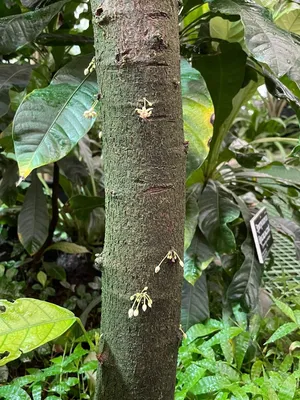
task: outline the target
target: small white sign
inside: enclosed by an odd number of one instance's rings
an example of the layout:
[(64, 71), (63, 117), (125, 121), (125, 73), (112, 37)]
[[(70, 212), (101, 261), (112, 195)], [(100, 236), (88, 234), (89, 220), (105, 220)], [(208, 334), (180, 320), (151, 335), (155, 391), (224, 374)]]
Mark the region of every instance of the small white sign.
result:
[(265, 206), (250, 220), (250, 224), (254, 240), (258, 258), (259, 262), (263, 265), (268, 255), (273, 243), (273, 239), (270, 225), (267, 212)]

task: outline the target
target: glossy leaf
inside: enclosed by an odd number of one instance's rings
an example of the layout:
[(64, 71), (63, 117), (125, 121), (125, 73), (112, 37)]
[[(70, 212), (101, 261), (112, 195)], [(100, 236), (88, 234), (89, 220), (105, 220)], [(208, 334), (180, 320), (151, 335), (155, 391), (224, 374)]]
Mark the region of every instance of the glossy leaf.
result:
[(220, 188), (214, 181), (210, 180), (207, 184), (201, 195), (201, 198), (199, 204), (200, 208), (199, 227), (202, 232), (213, 249), (221, 254), (224, 253), (229, 253), (234, 251), (236, 246), (233, 233), (227, 225), (239, 217), (240, 211), (238, 207)]
[(196, 186), (194, 186), (187, 191), (186, 196), (186, 212), (185, 216), (184, 237), (184, 250), (187, 250), (190, 245), (195, 233), (198, 223), (199, 211), (198, 200), (201, 188)]
[(35, 11), (25, 13), (2, 18), (0, 18), (0, 35), (1, 39), (0, 46), (0, 54), (9, 54), (17, 50), (28, 43), (33, 42), (48, 24), (51, 20), (69, 0), (63, 0), (43, 8)]
[(53, 304), (34, 299), (25, 298), (21, 298), (12, 303), (5, 300), (0, 300), (1, 309), (6, 309), (0, 313), (0, 353), (8, 354), (0, 360), (0, 366), (5, 364), (10, 361), (17, 359), (22, 353), (26, 353), (54, 339), (63, 334), (66, 330), (70, 328), (77, 319), (72, 312)]
[(230, 126), (231, 120), (228, 124), (224, 124), (233, 110), (233, 100), (242, 87), (245, 78), (246, 64), (246, 53), (244, 53), (239, 44), (233, 43), (224, 43), (220, 43), (220, 50), (217, 54), (206, 56), (194, 56), (192, 65), (200, 71), (205, 80), (213, 102), (215, 111), (215, 119), (213, 129), (213, 136), (210, 145), (210, 150), (207, 163), (206, 174), (208, 178), (215, 169), (219, 155), (220, 147), (227, 132)]
[(289, 375), (284, 381), (279, 391), (278, 396), (279, 400), (293, 400), (294, 398), (297, 386), (297, 382), (295, 377), (293, 375)]
[(208, 153), (209, 149), (208, 144), (213, 132), (213, 127), (211, 122), (211, 118), (214, 112), (212, 101), (204, 80), (200, 73), (196, 69), (192, 68), (186, 60), (181, 60), (181, 83), (182, 91), (183, 113), (184, 130), (185, 138), (189, 143), (187, 159), (187, 177), (202, 164)]
[(8, 386), (1, 386), (0, 389), (0, 396), (6, 400), (31, 400), (30, 396), (27, 394), (25, 390), (17, 386), (10, 385)]
[(53, 250), (57, 250), (61, 251), (65, 253), (72, 254), (77, 254), (88, 253), (89, 251), (86, 247), (78, 245), (74, 243), (66, 242), (58, 242), (53, 244), (46, 249), (46, 251)]
[(182, 293), (181, 316), (181, 323), (185, 332), (193, 325), (208, 318), (209, 316), (209, 307), (208, 300), (207, 285), (205, 273), (203, 273), (200, 279), (198, 279), (194, 286), (185, 280), (184, 280), (183, 284)]
[(222, 329), (223, 325), (221, 322), (214, 320), (210, 319), (204, 324), (198, 324), (194, 325), (190, 328), (188, 330), (186, 333), (187, 335), (187, 339), (188, 343), (190, 343), (200, 337), (204, 337)]
[(288, 335), (293, 332), (300, 327), (297, 324), (293, 322), (289, 322), (282, 325), (278, 328), (266, 342), (266, 344), (272, 343)]
[(82, 219), (87, 219), (92, 211), (96, 208), (100, 207), (104, 207), (105, 202), (104, 198), (95, 196), (76, 195), (69, 199), (69, 201), (72, 211), (77, 218)]
[(201, 276), (203, 272), (210, 264), (214, 257), (214, 253), (208, 244), (203, 234), (198, 229), (195, 234), (191, 243), (190, 247), (186, 251), (184, 255), (184, 277), (190, 284), (194, 285)]
[(31, 255), (35, 254), (45, 242), (48, 235), (49, 219), (46, 197), (43, 191), (43, 187), (36, 174), (32, 174), (32, 181), (30, 186), (26, 193), (22, 209), (18, 218), (18, 236), (21, 243), (28, 253)]
[[(239, 301), (243, 303), (249, 310), (253, 310), (256, 306), (258, 302), (259, 290), (260, 285), (263, 272), (263, 266), (259, 262), (257, 258), (254, 245), (251, 238), (250, 239), (250, 235), (243, 244), (241, 248), (245, 258), (243, 263), (234, 276), (227, 290), (227, 297), (230, 301), (235, 302)], [(249, 235), (251, 234), (249, 231)]]
[(12, 88), (24, 89), (27, 85), (32, 71), (32, 66), (27, 65), (5, 64), (0, 64), (0, 117), (6, 114), (9, 108), (9, 104), (10, 100), (9, 95), (9, 89)]
[(251, 54), (255, 57), (257, 61), (267, 64), (276, 75), (280, 77), (286, 74), (292, 66), (299, 65), (298, 56), (299, 50), (293, 39), (289, 33), (281, 29), (274, 24), (270, 12), (266, 9), (252, 2), (244, 0), (214, 0), (211, 4), (211, 10), (226, 15), (239, 15), (243, 23), (245, 31), (245, 38), (246, 44)]
[(85, 111), (91, 108), (98, 90), (94, 74), (84, 77), (84, 70), (89, 63), (90, 57), (82, 56), (68, 64), (58, 72), (48, 87), (34, 91), (25, 97), (15, 116), (13, 130), (13, 135), (15, 150), (21, 176), (25, 178), (34, 169), (58, 160), (66, 156), (77, 143), (89, 130), (94, 123), (95, 118), (90, 119), (83, 116)]
[(296, 324), (297, 320), (295, 316), (294, 311), (285, 303), (279, 300), (274, 298), (273, 300), (275, 304), (280, 310), (283, 313), (294, 322), (295, 322)]
[(230, 380), (220, 376), (208, 376), (203, 378), (193, 387), (193, 388), (191, 392), (195, 395), (213, 393), (220, 390), (224, 388), (231, 383)]

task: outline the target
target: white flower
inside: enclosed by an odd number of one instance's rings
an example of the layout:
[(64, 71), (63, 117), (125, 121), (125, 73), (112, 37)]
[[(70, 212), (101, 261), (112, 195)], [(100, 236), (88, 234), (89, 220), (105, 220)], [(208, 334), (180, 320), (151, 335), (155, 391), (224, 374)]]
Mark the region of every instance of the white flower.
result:
[(158, 273), (160, 270), (160, 266), (156, 266), (155, 271), (155, 273)]
[(139, 314), (139, 310), (136, 308), (133, 313), (133, 316), (137, 317)]
[(128, 313), (128, 317), (131, 318), (133, 317), (134, 313), (133, 309), (131, 309), (133, 308), (129, 309)]
[(184, 268), (184, 264), (182, 260), (180, 259), (179, 258), (179, 263), (182, 268)]
[(85, 118), (90, 119), (95, 118), (97, 116), (97, 112), (92, 109), (88, 109), (90, 110), (86, 110), (83, 115)]
[(147, 310), (147, 305), (145, 304), (143, 304), (142, 309), (144, 312)]

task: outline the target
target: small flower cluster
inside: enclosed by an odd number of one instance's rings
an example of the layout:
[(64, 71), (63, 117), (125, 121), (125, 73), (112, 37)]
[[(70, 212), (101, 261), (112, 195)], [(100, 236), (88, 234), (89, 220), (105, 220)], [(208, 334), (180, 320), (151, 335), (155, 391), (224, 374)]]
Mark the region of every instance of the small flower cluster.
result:
[(170, 250), (157, 266), (155, 268), (155, 273), (157, 273), (160, 271), (162, 263), (163, 263), (166, 259), (172, 261), (170, 262), (174, 263), (178, 260), (181, 267), (183, 268), (184, 266), (184, 264), (175, 250)]
[(88, 66), (84, 71), (84, 74), (85, 76), (94, 71), (96, 67), (96, 60), (94, 56), (93, 58)]
[(95, 108), (98, 102), (98, 100), (94, 101), (94, 102), (89, 110), (84, 111), (83, 116), (88, 119), (96, 118), (97, 114), (97, 111), (96, 113)]
[(152, 300), (150, 297), (147, 293), (148, 287), (145, 287), (141, 292), (136, 293), (130, 297), (130, 300), (134, 302), (128, 312), (128, 316), (129, 318), (136, 317), (139, 315), (139, 308), (142, 303), (142, 310), (145, 312), (149, 306), (150, 309), (152, 306)]

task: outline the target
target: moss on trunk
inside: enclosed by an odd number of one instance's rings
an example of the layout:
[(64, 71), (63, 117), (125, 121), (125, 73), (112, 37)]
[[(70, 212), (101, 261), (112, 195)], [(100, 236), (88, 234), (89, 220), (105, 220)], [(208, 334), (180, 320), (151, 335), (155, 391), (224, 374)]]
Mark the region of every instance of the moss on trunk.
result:
[[(180, 83), (180, 63), (177, 12), (177, 0), (92, 0), (95, 33), (96, 67), (102, 101), (101, 114), (102, 122), (106, 201), (106, 226), (103, 271), (103, 293), (101, 327), (102, 338), (101, 351), (106, 355), (99, 368), (98, 389), (96, 399), (107, 400), (170, 400), (174, 398), (177, 351), (179, 342), (181, 288), (183, 271), (179, 263), (164, 263), (159, 274), (154, 274), (155, 267), (172, 247), (182, 256), (185, 200), (185, 160)], [(128, 311), (131, 305), (130, 296), (146, 287), (153, 301), (152, 309), (140, 310), (140, 316), (128, 319)], [(137, 109), (142, 109), (145, 97), (152, 105), (146, 104), (146, 108), (153, 108), (148, 118), (143, 119)]]

